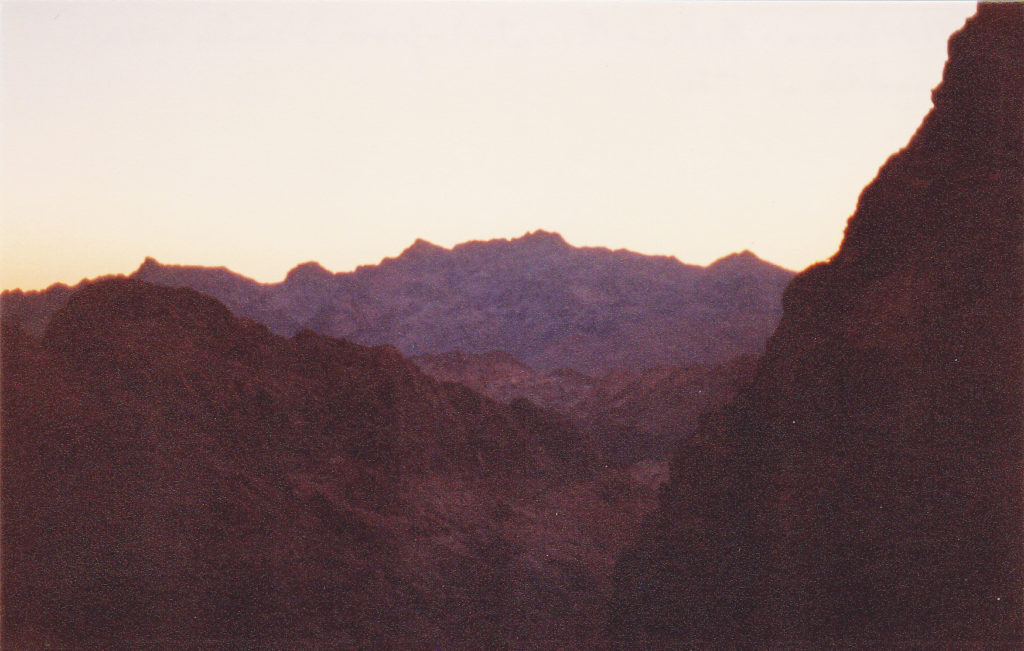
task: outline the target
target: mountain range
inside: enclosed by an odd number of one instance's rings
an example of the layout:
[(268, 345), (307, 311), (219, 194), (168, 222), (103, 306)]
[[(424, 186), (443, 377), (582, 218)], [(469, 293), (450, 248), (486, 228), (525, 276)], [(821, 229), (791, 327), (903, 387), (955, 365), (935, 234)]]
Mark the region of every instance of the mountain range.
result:
[[(221, 267), (164, 265), (148, 257), (130, 277), (168, 287), (189, 287), (218, 299), (236, 314), (266, 324), (273, 332), (289, 336), (305, 329), (367, 345), (391, 344), (406, 356), (502, 351), (543, 372), (566, 367), (595, 376), (620, 369), (724, 362), (738, 355), (758, 353), (781, 314), (780, 295), (794, 273), (764, 261), (749, 251), (729, 255), (705, 267), (683, 264), (673, 257), (644, 255), (624, 250), (572, 247), (555, 233), (536, 231), (518, 238), (466, 242), (447, 250), (419, 239), (397, 257), (345, 273), (331, 273), (313, 261), (296, 266), (280, 283), (262, 284)], [(66, 300), (74, 288), (59, 284), (42, 291), (5, 291), (0, 300), (5, 319), (21, 324), (30, 333), (41, 334), (49, 314)]]
[(2, 634), (5, 648), (859, 648), (1021, 648), (1024, 644), (1024, 364), (1024, 5), (985, 4), (949, 42), (949, 57), (930, 112), (905, 148), (889, 159), (861, 195), (837, 255), (789, 280), (790, 274), (743, 252), (702, 268), (627, 252), (574, 248), (552, 232), (443, 248), (419, 241), (396, 258), (343, 275), (301, 264), (280, 284), (263, 285), (224, 269), (166, 266), (148, 259), (134, 275), (2, 295), (0, 358)]
[(273, 331), (286, 336), (305, 329), (367, 345), (390, 344), (410, 356), (453, 352), (478, 353), (503, 350), (530, 366), (546, 372), (563, 367), (598, 375), (620, 368), (723, 362), (739, 354), (757, 353), (779, 318), (781, 293), (793, 274), (744, 251), (721, 259), (705, 268), (681, 263), (673, 257), (647, 256), (623, 250), (572, 247), (559, 234), (537, 231), (515, 239), (465, 242), (448, 250), (419, 239), (397, 257), (335, 275), (312, 261), (295, 267), (281, 283), (263, 285), (223, 269), (162, 265), (148, 258), (131, 276), (154, 284), (191, 287), (219, 299), (237, 314), (265, 323)]
[[(254, 643), (325, 643), (517, 645), (603, 643), (613, 562), (666, 479), (669, 450), (692, 431), (700, 409), (725, 402), (753, 371), (754, 357), (727, 364), (620, 371), (596, 378), (568, 369), (538, 372), (504, 353), (449, 353), (406, 360), (393, 346), (367, 347), (303, 330), (286, 339), (202, 293), (125, 278), (106, 278), (38, 293), (5, 293), (3, 366), (5, 637), (19, 647), (109, 644), (115, 639), (163, 640), (172, 645), (198, 639)], [(225, 270), (199, 269), (191, 282), (212, 292), (236, 278)]]

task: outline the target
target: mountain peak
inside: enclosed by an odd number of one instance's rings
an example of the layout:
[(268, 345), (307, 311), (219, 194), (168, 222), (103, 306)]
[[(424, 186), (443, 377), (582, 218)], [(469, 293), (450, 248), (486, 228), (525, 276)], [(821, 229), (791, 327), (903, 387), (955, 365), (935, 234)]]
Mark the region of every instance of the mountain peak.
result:
[(399, 258), (408, 259), (420, 259), (430, 257), (443, 252), (447, 250), (422, 238), (418, 238), (398, 256)]
[(525, 233), (520, 237), (513, 240), (513, 242), (528, 244), (534, 246), (541, 246), (563, 248), (569, 248), (570, 246), (559, 233), (548, 231), (541, 229)]
[(745, 249), (739, 252), (729, 254), (722, 257), (717, 260), (712, 264), (732, 260), (754, 260), (761, 261), (762, 259), (749, 249)]
[(331, 278), (334, 274), (315, 261), (309, 261), (298, 265), (288, 272), (284, 282), (305, 282), (316, 281)]
[(762, 259), (748, 249), (744, 249), (743, 251), (726, 255), (714, 261), (706, 267), (709, 269), (716, 269), (755, 268), (770, 265), (772, 264)]
[(147, 272), (162, 268), (164, 266), (151, 256), (147, 256), (134, 273), (133, 275)]

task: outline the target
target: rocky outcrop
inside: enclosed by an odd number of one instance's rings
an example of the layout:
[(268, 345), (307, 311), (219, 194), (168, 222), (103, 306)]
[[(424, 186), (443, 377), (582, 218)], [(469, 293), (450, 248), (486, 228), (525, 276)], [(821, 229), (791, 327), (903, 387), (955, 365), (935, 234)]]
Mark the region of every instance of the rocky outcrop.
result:
[(1022, 644), (1022, 375), (1024, 277), (1024, 6), (1015, 3), (981, 4), (976, 15), (951, 40), (943, 81), (933, 94), (934, 106), (906, 148), (890, 159), (862, 194), (838, 254), (796, 277), (785, 292), (783, 320), (769, 341), (754, 382), (726, 409), (707, 419), (675, 457), (668, 489), (656, 514), (646, 524), (642, 541), (619, 559), (612, 628), (622, 641), (658, 638), (689, 642), (748, 642), (772, 646), (822, 646), (828, 644), (880, 647), (957, 644), (1007, 648)]

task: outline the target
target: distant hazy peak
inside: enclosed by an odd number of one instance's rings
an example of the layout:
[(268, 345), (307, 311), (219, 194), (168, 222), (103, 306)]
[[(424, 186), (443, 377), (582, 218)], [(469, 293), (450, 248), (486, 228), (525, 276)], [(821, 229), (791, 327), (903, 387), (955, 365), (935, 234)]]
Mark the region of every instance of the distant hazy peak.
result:
[(134, 273), (137, 274), (161, 268), (164, 266), (151, 256), (147, 256)]
[(547, 231), (542, 229), (538, 229), (532, 232), (528, 232), (512, 241), (515, 242), (537, 246), (538, 245), (569, 248), (570, 246), (559, 233)]
[(147, 256), (137, 269), (129, 277), (139, 277), (146, 281), (145, 275), (148, 273), (159, 272), (217, 272), (230, 275), (249, 282), (256, 283), (256, 281), (235, 272), (222, 265), (214, 267), (199, 265), (165, 264), (160, 262), (151, 256)]
[(517, 238), (496, 238), (488, 240), (473, 240), (460, 243), (449, 249), (418, 238), (395, 258), (388, 258), (384, 261), (399, 260), (406, 262), (415, 262), (434, 259), (451, 254), (475, 254), (505, 250), (532, 253), (550, 254), (556, 252), (567, 252), (579, 249), (568, 244), (560, 234), (540, 229), (528, 232)]
[(767, 265), (775, 266), (759, 257), (754, 253), (748, 249), (744, 249), (743, 251), (729, 254), (718, 259), (709, 264), (707, 268), (747, 267)]
[(285, 278), (285, 283), (296, 282), (304, 282), (332, 278), (334, 274), (315, 261), (308, 261), (298, 265), (288, 272)]
[(419, 258), (426, 257), (445, 252), (447, 249), (421, 238), (417, 238), (414, 242), (401, 253), (398, 257), (407, 259), (412, 258)]

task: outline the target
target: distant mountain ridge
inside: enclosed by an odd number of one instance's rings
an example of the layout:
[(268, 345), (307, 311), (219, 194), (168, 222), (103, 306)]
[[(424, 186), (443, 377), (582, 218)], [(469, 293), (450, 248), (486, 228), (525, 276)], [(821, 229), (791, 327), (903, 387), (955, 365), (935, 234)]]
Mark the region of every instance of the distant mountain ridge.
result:
[(727, 256), (706, 267), (685, 264), (672, 257), (644, 255), (624, 250), (572, 247), (559, 234), (538, 230), (518, 238), (465, 242), (447, 250), (419, 238), (398, 256), (345, 273), (332, 273), (313, 261), (296, 266), (280, 283), (262, 284), (221, 268), (187, 267), (161, 264), (149, 257), (131, 277), (166, 286), (187, 286), (218, 298), (236, 313), (264, 323), (276, 333), (288, 335), (306, 329), (366, 345), (393, 344), (405, 355), (502, 350), (541, 371), (566, 367), (600, 375), (614, 369), (721, 362), (741, 354), (757, 353), (781, 314), (781, 293), (794, 273), (759, 259), (749, 251)]

